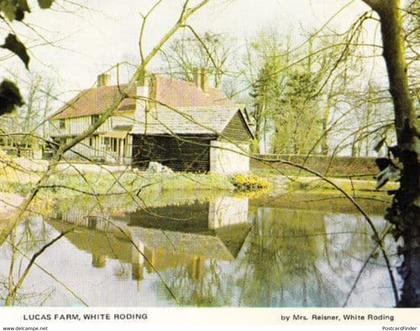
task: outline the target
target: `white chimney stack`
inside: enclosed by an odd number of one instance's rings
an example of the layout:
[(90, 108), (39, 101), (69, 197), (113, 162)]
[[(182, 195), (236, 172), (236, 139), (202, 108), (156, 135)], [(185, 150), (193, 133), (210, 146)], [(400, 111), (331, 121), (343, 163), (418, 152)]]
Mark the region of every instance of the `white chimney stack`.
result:
[(136, 99), (135, 123), (136, 131), (140, 132), (144, 132), (145, 128), (146, 118), (146, 105), (148, 105), (148, 101), (147, 101), (150, 96), (149, 89), (149, 85), (147, 77), (147, 73), (145, 72), (141, 73), (137, 81), (136, 92), (137, 101)]

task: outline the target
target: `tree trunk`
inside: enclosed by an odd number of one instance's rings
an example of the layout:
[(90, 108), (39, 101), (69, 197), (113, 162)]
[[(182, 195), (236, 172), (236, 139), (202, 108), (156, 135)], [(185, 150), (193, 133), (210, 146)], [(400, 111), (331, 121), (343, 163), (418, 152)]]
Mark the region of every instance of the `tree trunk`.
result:
[(328, 155), (329, 151), (328, 136), (328, 126), (330, 115), (330, 107), (331, 109), (330, 101), (328, 101), (325, 109), (324, 114), (322, 121), (322, 132), (323, 136), (321, 142), (321, 154), (324, 155)]
[(416, 126), (416, 118), (415, 111), (408, 87), (407, 68), (405, 56), (405, 48), (402, 29), (401, 4), (400, 0), (363, 0), (368, 4), (380, 15), (383, 46), (383, 54), (387, 67), (390, 91), (393, 101), (394, 107), (395, 125), (397, 137), (397, 153), (402, 165), (402, 174), (400, 180), (400, 187), (394, 197), (392, 205), (387, 212), (386, 217), (396, 228), (395, 234), (397, 238), (402, 236), (404, 242), (401, 252), (404, 261), (398, 270), (403, 280), (403, 284), (399, 306), (404, 307), (420, 307), (420, 228), (418, 220), (420, 220), (420, 198), (418, 190), (420, 185), (419, 176), (419, 159), (420, 147), (419, 132)]

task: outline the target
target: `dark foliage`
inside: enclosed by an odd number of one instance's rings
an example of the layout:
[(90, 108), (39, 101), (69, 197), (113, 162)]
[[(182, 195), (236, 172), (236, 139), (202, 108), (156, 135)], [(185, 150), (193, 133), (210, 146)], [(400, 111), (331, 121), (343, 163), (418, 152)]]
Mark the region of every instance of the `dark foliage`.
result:
[(24, 104), (22, 98), (18, 89), (14, 83), (8, 80), (4, 80), (0, 85), (0, 116), (4, 114), (12, 112), (15, 108)]
[[(23, 105), (24, 103), (18, 88), (14, 83), (8, 80), (3, 80), (0, 85), (0, 116), (12, 112), (15, 108)], [(6, 19), (11, 22), (15, 20), (20, 21), (24, 19), (26, 12), (30, 13), (30, 8), (26, 0), (0, 0), (0, 16), (2, 19)], [(6, 38), (4, 44), (0, 46), (1, 47), (10, 51), (18, 56), (23, 62), (28, 70), (28, 67), (30, 59), (25, 46), (14, 33), (9, 33)], [(40, 8), (45, 9), (50, 8), (55, 0), (38, 0), (38, 4)]]
[(19, 41), (15, 34), (9, 34), (6, 39), (4, 44), (1, 47), (9, 50), (17, 55), (24, 63), (26, 68), (28, 68), (28, 66), (30, 59), (25, 46), (22, 42)]

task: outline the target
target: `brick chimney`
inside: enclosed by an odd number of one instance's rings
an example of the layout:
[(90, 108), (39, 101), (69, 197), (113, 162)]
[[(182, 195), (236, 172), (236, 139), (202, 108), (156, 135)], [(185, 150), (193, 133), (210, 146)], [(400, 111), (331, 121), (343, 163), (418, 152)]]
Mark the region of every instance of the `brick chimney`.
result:
[(111, 78), (110, 74), (104, 73), (103, 73), (97, 76), (97, 87), (108, 86), (110, 85)]
[(193, 70), (193, 81), (196, 87), (200, 88), (205, 92), (208, 90), (209, 86), (209, 77), (208, 70), (205, 68), (198, 68), (194, 67)]

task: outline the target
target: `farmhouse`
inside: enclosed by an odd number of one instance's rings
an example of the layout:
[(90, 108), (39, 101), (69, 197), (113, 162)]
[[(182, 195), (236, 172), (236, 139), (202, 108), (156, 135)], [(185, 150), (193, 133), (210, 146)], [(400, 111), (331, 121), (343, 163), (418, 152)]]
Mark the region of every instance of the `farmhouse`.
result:
[[(66, 159), (78, 158), (94, 160), (110, 163), (125, 164), (144, 169), (153, 161), (158, 162), (176, 171), (183, 171), (228, 173), (245, 172), (249, 171), (249, 144), (252, 137), (252, 133), (242, 112), (221, 90), (209, 86), (207, 72), (196, 70), (194, 82), (178, 80), (165, 75), (157, 74), (144, 75), (130, 91), (110, 118), (98, 128), (95, 134), (75, 146), (65, 154)], [(93, 123), (109, 108), (119, 95), (127, 89), (127, 85), (110, 85), (110, 75), (101, 73), (98, 77), (96, 88), (84, 90), (57, 112), (50, 122), (51, 139), (58, 145), (65, 143), (85, 130)]]

